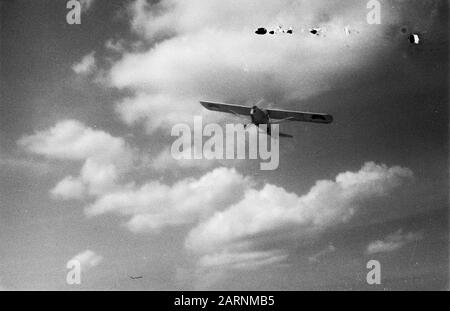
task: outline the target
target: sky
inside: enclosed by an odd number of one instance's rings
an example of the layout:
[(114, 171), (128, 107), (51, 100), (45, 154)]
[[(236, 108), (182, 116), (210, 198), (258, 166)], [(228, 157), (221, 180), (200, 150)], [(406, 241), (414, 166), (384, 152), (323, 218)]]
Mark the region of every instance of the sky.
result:
[[(449, 257), (448, 242), (448, 1), (380, 0), (380, 24), (367, 23), (372, 8), (366, 0), (206, 1), (82, 0), (81, 24), (67, 24), (66, 0), (0, 1), (0, 290), (400, 290), (448, 289)], [(243, 122), (233, 115), (207, 111), (198, 103), (203, 99), (251, 106), (262, 100), (261, 107), (330, 113), (335, 118), (331, 125), (291, 122), (281, 124), (282, 131), (294, 135), (292, 139), (280, 139), (280, 158), (277, 170), (261, 171), (256, 160), (174, 160), (170, 152), (172, 126), (182, 123), (192, 125), (195, 116), (202, 116), (204, 124), (215, 122), (222, 125)], [(377, 260), (381, 268), (381, 284), (369, 285), (366, 280), (368, 261)], [(68, 264), (74, 260), (81, 262), (81, 284), (67, 284)], [(293, 34), (255, 35), (257, 27), (275, 28), (279, 25), (293, 28)], [(422, 41), (417, 45), (408, 42), (409, 33), (418, 33)], [(308, 33), (312, 27), (320, 27), (319, 36)]]

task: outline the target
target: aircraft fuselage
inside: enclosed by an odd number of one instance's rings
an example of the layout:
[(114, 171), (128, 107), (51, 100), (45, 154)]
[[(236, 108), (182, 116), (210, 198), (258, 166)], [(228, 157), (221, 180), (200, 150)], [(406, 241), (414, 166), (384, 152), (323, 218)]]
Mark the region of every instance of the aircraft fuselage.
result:
[(253, 106), (250, 112), (251, 119), (252, 123), (258, 126), (261, 124), (270, 124), (270, 119), (268, 114), (267, 111), (263, 110), (256, 106)]

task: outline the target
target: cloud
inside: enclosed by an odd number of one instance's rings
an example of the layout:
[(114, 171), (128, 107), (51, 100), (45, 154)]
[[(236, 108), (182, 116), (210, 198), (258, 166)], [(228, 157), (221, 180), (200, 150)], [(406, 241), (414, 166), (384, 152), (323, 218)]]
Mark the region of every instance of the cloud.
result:
[(86, 250), (82, 252), (81, 252), (68, 261), (78, 261), (80, 264), (82, 270), (85, 271), (89, 269), (99, 265), (103, 260), (103, 257), (95, 253), (94, 251), (90, 250)]
[(93, 203), (86, 208), (86, 213), (91, 216), (109, 213), (114, 213), (130, 217), (126, 227), (135, 232), (157, 231), (167, 226), (188, 224), (195, 223), (211, 215), (216, 211), (224, 209), (242, 196), (245, 188), (249, 186), (249, 180), (240, 174), (234, 169), (218, 168), (197, 179), (189, 178), (179, 181), (171, 186), (163, 184), (157, 181), (150, 181), (139, 187), (132, 185), (116, 191), (101, 196)]
[[(197, 101), (192, 97), (188, 97), (176, 96), (168, 94), (150, 94), (143, 92), (136, 92), (135, 95), (126, 98), (116, 105), (116, 111), (122, 119), (128, 126), (143, 121), (149, 121), (144, 124), (148, 132), (152, 133), (159, 128), (164, 128), (180, 122), (192, 122), (193, 114), (192, 108), (192, 103)], [(135, 62), (136, 70), (138, 67), (145, 66), (145, 64), (139, 64), (139, 60)], [(123, 72), (123, 74), (128, 74), (133, 75), (131, 72), (127, 73)]]
[[(164, 0), (152, 5), (143, 0), (132, 2), (130, 10), (132, 18), (131, 27), (150, 48), (136, 52), (124, 52), (122, 58), (114, 63), (109, 73), (110, 86), (134, 91), (132, 95), (117, 104), (117, 112), (127, 124), (144, 123), (149, 133), (185, 120), (196, 114), (208, 114), (197, 102), (201, 99), (213, 99), (239, 103), (254, 102), (262, 97), (281, 105), (306, 98), (339, 86), (339, 81), (354, 82), (359, 80), (358, 75), (348, 73), (365, 71), (375, 64), (378, 56), (389, 51), (390, 44), (382, 44), (384, 39), (384, 26), (371, 27), (366, 21), (367, 7), (359, 1), (329, 1), (320, 4), (295, 1), (278, 2), (250, 0), (244, 6), (238, 1), (193, 1), (188, 4), (180, 0)], [(276, 26), (281, 23), (295, 28), (294, 36), (255, 36), (253, 30), (260, 26)], [(301, 29), (309, 29), (313, 25), (319, 25), (326, 30), (326, 36), (314, 37)], [(343, 30), (350, 23), (363, 34), (357, 37), (347, 36)]]
[(46, 130), (21, 138), (18, 144), (27, 151), (53, 159), (66, 159), (74, 161), (84, 161), (78, 177), (67, 176), (50, 191), (53, 197), (59, 199), (81, 199), (89, 194), (93, 200), (85, 208), (85, 213), (90, 217), (111, 213), (125, 217), (127, 228), (134, 232), (158, 232), (167, 227), (193, 225), (185, 241), (185, 248), (199, 257), (198, 264), (207, 267), (215, 265), (238, 267), (251, 266), (250, 261), (256, 266), (285, 260), (289, 253), (287, 245), (293, 240), (301, 241), (350, 221), (357, 212), (363, 209), (368, 201), (384, 196), (413, 176), (412, 171), (406, 168), (366, 162), (358, 172), (345, 172), (338, 174), (334, 180), (320, 180), (305, 194), (300, 196), (275, 185), (265, 184), (259, 190), (254, 180), (239, 173), (233, 168), (219, 167), (197, 178), (186, 178), (169, 185), (156, 180), (148, 180), (139, 185), (134, 182), (126, 183), (124, 178), (133, 163), (133, 151), (122, 138), (113, 136), (103, 131), (93, 129), (75, 120), (65, 120)]
[(72, 70), (77, 74), (82, 75), (87, 75), (91, 73), (95, 70), (96, 67), (95, 52), (91, 52), (83, 57), (80, 62), (76, 63), (72, 66)]
[(199, 261), (199, 265), (204, 268), (214, 268), (223, 267), (235, 269), (239, 269), (250, 270), (257, 269), (262, 266), (272, 264), (283, 261), (288, 257), (286, 253), (282, 251), (273, 250), (275, 251), (257, 251), (253, 252), (231, 253), (226, 252), (215, 254), (203, 256)]
[(320, 261), (320, 259), (327, 255), (336, 251), (336, 248), (332, 245), (328, 245), (327, 247), (317, 253), (312, 255), (313, 256), (308, 257), (308, 261), (311, 263), (316, 263)]
[(211, 215), (215, 211), (224, 209), (241, 198), (247, 188), (253, 185), (252, 181), (231, 168), (217, 168), (197, 178), (188, 178), (178, 181), (171, 185), (164, 184), (156, 180), (149, 180), (140, 185), (133, 182), (128, 183), (124, 182), (126, 175), (132, 167), (133, 161), (138, 158), (137, 151), (129, 147), (123, 138), (113, 136), (106, 132), (88, 127), (82, 123), (74, 120), (65, 120), (59, 122), (49, 129), (22, 137), (17, 144), (28, 152), (44, 156), (51, 159), (78, 161), (83, 161), (79, 176), (66, 176), (49, 192), (53, 198), (67, 200), (82, 199), (89, 195), (93, 198), (93, 202), (86, 206), (85, 211), (88, 216), (94, 216), (110, 213), (122, 215), (129, 218), (126, 225), (132, 231), (136, 232), (157, 231), (166, 227), (171, 226), (195, 223)]
[(76, 120), (62, 120), (50, 129), (43, 131), (37, 131), (35, 134), (23, 137), (19, 140), (18, 144), (30, 152), (38, 154), (55, 159), (84, 160), (91, 158), (107, 161), (120, 158), (124, 154), (125, 144), (122, 138), (114, 137), (103, 131), (93, 129)]
[(67, 176), (56, 185), (51, 191), (51, 195), (55, 198), (66, 200), (73, 199), (81, 199), (85, 196), (86, 192), (86, 186), (80, 178), (75, 178), (71, 176)]
[(93, 129), (76, 120), (64, 120), (58, 122), (54, 127), (44, 131), (39, 131), (32, 135), (23, 137), (19, 140), (18, 144), (30, 152), (42, 155), (55, 159), (84, 160), (88, 158), (107, 159), (116, 158), (120, 156), (124, 148), (124, 141), (120, 138), (116, 138), (105, 132)]
[(32, 135), (22, 137), (18, 142), (19, 146), (31, 153), (37, 154), (52, 159), (79, 161), (84, 161), (80, 173), (79, 177), (68, 176), (58, 183), (55, 188), (51, 190), (51, 194), (55, 197), (67, 199), (79, 198), (86, 192), (93, 195), (107, 192), (115, 187), (121, 175), (131, 167), (133, 160), (133, 151), (122, 138), (113, 136), (103, 131), (90, 128), (78, 121), (74, 120), (64, 120), (59, 122), (50, 129), (43, 131), (39, 131)]
[(105, 48), (108, 50), (113, 51), (111, 52), (121, 53), (125, 51), (125, 41), (122, 39), (115, 40), (111, 39), (110, 39), (105, 42)]
[(372, 255), (371, 254), (392, 252), (399, 249), (408, 244), (414, 242), (421, 240), (423, 238), (423, 234), (419, 232), (420, 233), (415, 233), (411, 232), (407, 233), (403, 233), (402, 228), (397, 231), (387, 236), (386, 236), (384, 240), (378, 240), (371, 242), (367, 247), (366, 254)]
[[(409, 169), (396, 166), (390, 168), (383, 164), (379, 165), (369, 161), (358, 172), (346, 172), (338, 174), (334, 180), (325, 180), (317, 181), (307, 194), (300, 196), (268, 183), (260, 190), (252, 188), (247, 190), (242, 200), (222, 211), (217, 212), (207, 220), (199, 223), (189, 234), (185, 243), (187, 249), (200, 256), (199, 264), (205, 263), (205, 256), (213, 257), (219, 262), (217, 258), (223, 254), (227, 257), (229, 253), (238, 254), (249, 252), (268, 251), (276, 245), (276, 250), (280, 251), (283, 244), (293, 239), (299, 242), (305, 239), (314, 237), (328, 229), (334, 228), (349, 221), (358, 212), (363, 209), (368, 201), (388, 194), (406, 180), (411, 178), (413, 174)], [(268, 245), (272, 245), (270, 249), (266, 249)]]
[[(157, 156), (152, 159), (151, 164), (155, 170), (164, 171), (172, 169), (189, 168), (196, 168), (205, 169), (210, 168), (217, 165), (217, 161), (212, 160), (200, 159), (199, 160), (195, 159), (174, 159), (169, 149), (164, 149), (166, 150), (161, 151)], [(185, 151), (188, 154), (194, 151), (190, 149)]]
[(86, 12), (90, 10), (92, 7), (95, 1), (96, 0), (80, 0), (82, 11), (82, 12)]
[[(195, 168), (204, 170), (219, 166), (230, 167), (238, 167), (252, 160), (250, 159), (236, 159), (227, 159), (226, 155), (227, 149), (227, 142), (236, 142), (235, 131), (228, 131), (224, 129), (222, 133), (215, 133), (214, 135), (222, 136), (222, 146), (218, 160), (216, 154), (209, 148), (205, 148), (205, 146), (210, 146), (216, 142), (214, 138), (203, 138), (203, 143), (199, 144), (195, 144), (191, 139), (191, 144), (188, 144), (182, 153), (188, 157), (185, 159), (175, 159), (171, 152), (171, 148), (164, 149), (151, 160), (151, 165), (155, 170), (162, 171), (177, 169)], [(242, 145), (247, 146), (252, 142), (256, 142), (260, 139), (267, 139), (267, 133), (255, 127), (249, 127), (246, 131)], [(195, 153), (203, 155), (201, 159), (194, 159), (194, 155)], [(232, 149), (237, 155), (237, 148), (233, 143)]]

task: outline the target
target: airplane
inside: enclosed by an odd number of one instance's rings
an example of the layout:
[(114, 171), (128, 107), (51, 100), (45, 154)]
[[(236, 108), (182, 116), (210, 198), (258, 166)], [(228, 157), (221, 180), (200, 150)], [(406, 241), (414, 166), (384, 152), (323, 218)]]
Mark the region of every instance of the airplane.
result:
[[(331, 115), (322, 113), (317, 113), (294, 111), (275, 109), (264, 109), (258, 107), (259, 102), (252, 107), (246, 106), (206, 101), (200, 101), (200, 104), (208, 110), (221, 112), (230, 113), (240, 117), (242, 115), (251, 117), (251, 124), (245, 124), (244, 128), (252, 124), (258, 127), (262, 124), (267, 124), (267, 134), (271, 136), (271, 124), (276, 124), (288, 121), (293, 121), (308, 122), (326, 124), (333, 122), (333, 118)], [(285, 137), (292, 138), (293, 136), (288, 134), (280, 133), (280, 137)]]
[(130, 279), (134, 280), (138, 279), (142, 279), (144, 277), (142, 276), (130, 276), (129, 275)]

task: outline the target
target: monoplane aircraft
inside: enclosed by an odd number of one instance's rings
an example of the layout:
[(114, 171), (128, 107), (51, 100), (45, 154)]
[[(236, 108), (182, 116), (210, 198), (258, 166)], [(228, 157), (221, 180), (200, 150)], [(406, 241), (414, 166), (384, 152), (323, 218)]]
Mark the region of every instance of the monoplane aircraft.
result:
[[(239, 116), (250, 116), (252, 122), (244, 125), (245, 129), (249, 125), (253, 124), (258, 127), (262, 124), (267, 124), (267, 134), (271, 136), (271, 124), (276, 124), (288, 121), (295, 121), (328, 124), (332, 122), (333, 118), (331, 115), (323, 113), (317, 113), (294, 111), (275, 109), (267, 109), (259, 108), (256, 104), (252, 107), (247, 106), (205, 101), (200, 101), (201, 105), (209, 110), (214, 111), (229, 113)], [(293, 137), (292, 135), (280, 133), (280, 137)]]
[(134, 280), (141, 279), (144, 277), (142, 276), (130, 276), (129, 275), (130, 279)]

